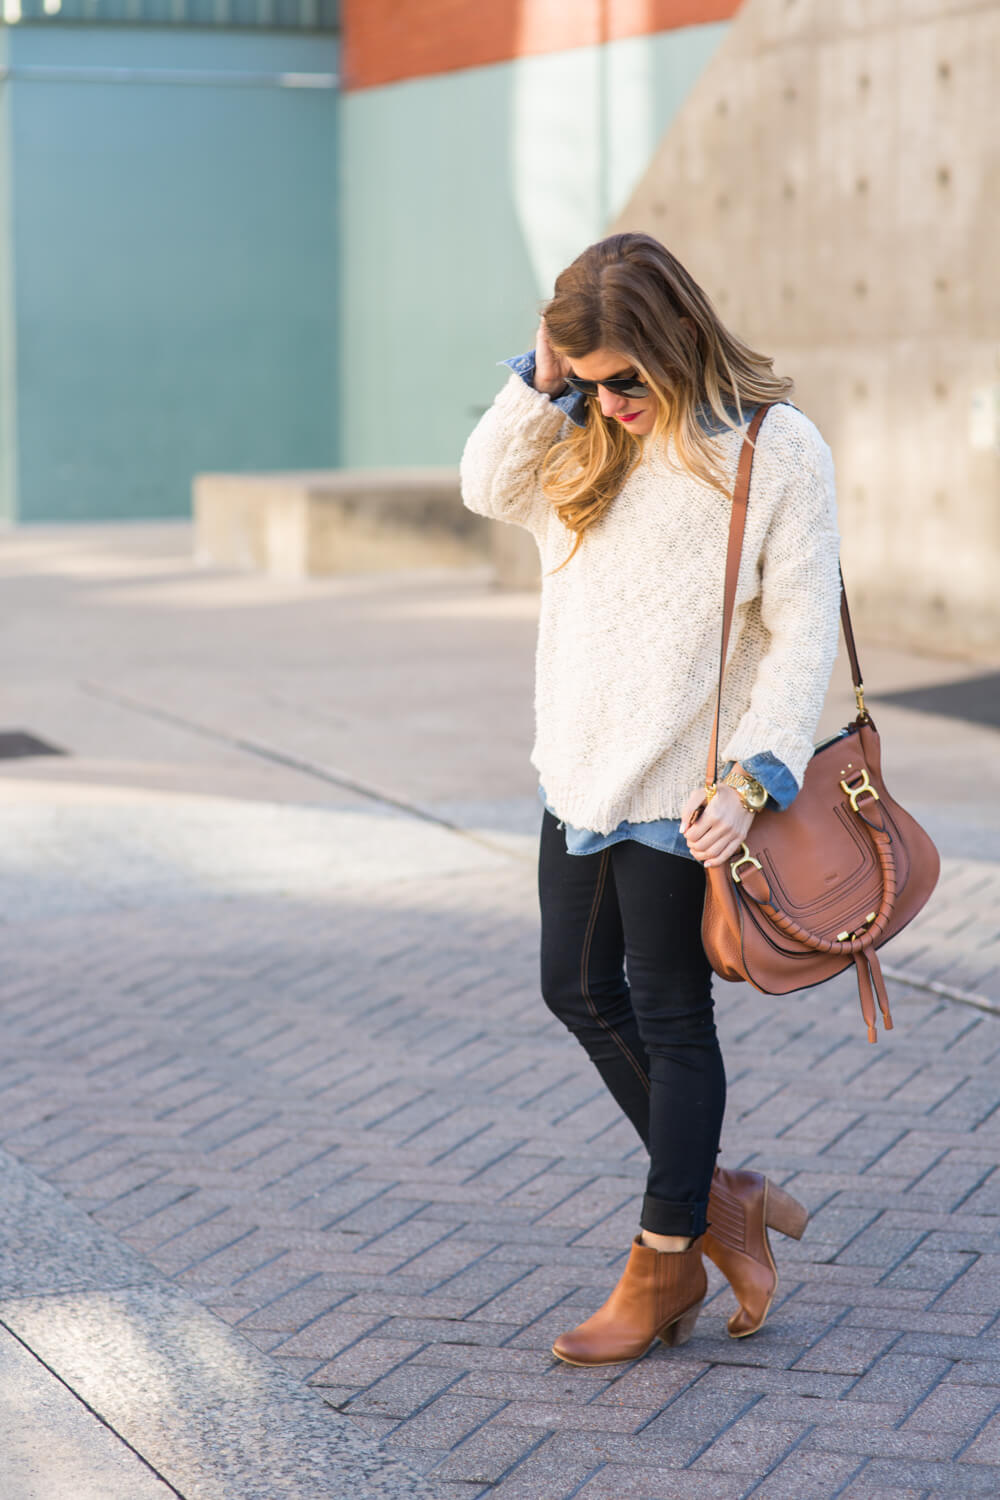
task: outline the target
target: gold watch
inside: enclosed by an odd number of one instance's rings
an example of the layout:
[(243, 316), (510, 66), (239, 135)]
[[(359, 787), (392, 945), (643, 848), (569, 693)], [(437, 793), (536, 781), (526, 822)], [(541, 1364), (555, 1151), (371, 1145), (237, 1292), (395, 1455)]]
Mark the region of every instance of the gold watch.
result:
[(722, 778), (722, 783), (731, 787), (736, 791), (746, 810), (756, 813), (765, 807), (768, 799), (768, 793), (761, 783), (749, 776), (733, 768)]

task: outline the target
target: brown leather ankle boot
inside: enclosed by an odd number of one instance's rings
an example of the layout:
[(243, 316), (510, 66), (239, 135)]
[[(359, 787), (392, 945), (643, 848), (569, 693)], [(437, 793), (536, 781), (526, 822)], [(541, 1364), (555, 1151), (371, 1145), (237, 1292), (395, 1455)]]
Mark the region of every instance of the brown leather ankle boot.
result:
[(799, 1240), (809, 1219), (807, 1208), (757, 1172), (715, 1168), (708, 1206), (709, 1227), (703, 1241), (704, 1252), (727, 1278), (741, 1306), (728, 1322), (729, 1336), (739, 1339), (757, 1331), (767, 1318), (779, 1281), (768, 1237), (768, 1227)]
[(702, 1259), (702, 1240), (697, 1238), (685, 1252), (662, 1252), (641, 1243), (641, 1236), (635, 1236), (624, 1274), (604, 1305), (580, 1326), (559, 1336), (552, 1347), (552, 1353), (569, 1364), (584, 1366), (630, 1361), (646, 1353), (658, 1337), (670, 1346), (683, 1344), (690, 1337), (707, 1290), (707, 1280)]

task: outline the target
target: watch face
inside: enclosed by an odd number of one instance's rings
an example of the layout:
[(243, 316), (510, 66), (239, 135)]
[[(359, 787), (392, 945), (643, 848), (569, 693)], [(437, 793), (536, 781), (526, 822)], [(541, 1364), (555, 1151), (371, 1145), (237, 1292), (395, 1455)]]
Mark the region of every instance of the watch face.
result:
[(754, 812), (761, 810), (766, 806), (768, 799), (768, 794), (765, 788), (757, 781), (749, 776), (732, 771), (724, 780), (736, 790), (744, 803), (745, 807)]

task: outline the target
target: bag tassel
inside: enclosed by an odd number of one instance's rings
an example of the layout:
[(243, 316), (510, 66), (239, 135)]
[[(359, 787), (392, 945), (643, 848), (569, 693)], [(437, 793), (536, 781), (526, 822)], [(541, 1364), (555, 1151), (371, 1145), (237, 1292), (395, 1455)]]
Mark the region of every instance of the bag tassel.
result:
[(888, 994), (878, 957), (874, 950), (869, 950), (866, 954), (870, 971), (874, 982), (877, 999), (882, 1016), (884, 1030), (893, 1030), (893, 1023), (890, 1011)]
[(873, 950), (861, 950), (854, 955), (862, 1014), (867, 1026), (869, 1043), (875, 1043), (877, 1039), (875, 1002), (877, 997), (885, 1031), (893, 1029), (888, 996), (878, 957)]
[(866, 956), (862, 950), (854, 955), (857, 974), (860, 1003), (863, 1017), (867, 1025), (869, 1043), (873, 1044), (877, 1041), (875, 1003), (871, 979)]

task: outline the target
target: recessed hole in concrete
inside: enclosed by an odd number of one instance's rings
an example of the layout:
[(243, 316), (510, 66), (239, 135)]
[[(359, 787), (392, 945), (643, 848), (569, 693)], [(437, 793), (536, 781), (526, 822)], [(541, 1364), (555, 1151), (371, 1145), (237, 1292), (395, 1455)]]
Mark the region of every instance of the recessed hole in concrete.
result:
[(67, 752), (25, 731), (15, 730), (11, 731), (0, 731), (0, 759), (24, 758), (47, 755), (65, 755)]
[[(947, 716), (993, 727), (1000, 728), (1000, 672), (992, 672), (962, 680), (880, 695), (880, 701), (923, 712)], [(935, 614), (943, 614), (946, 609), (945, 601), (937, 594), (928, 601)]]

